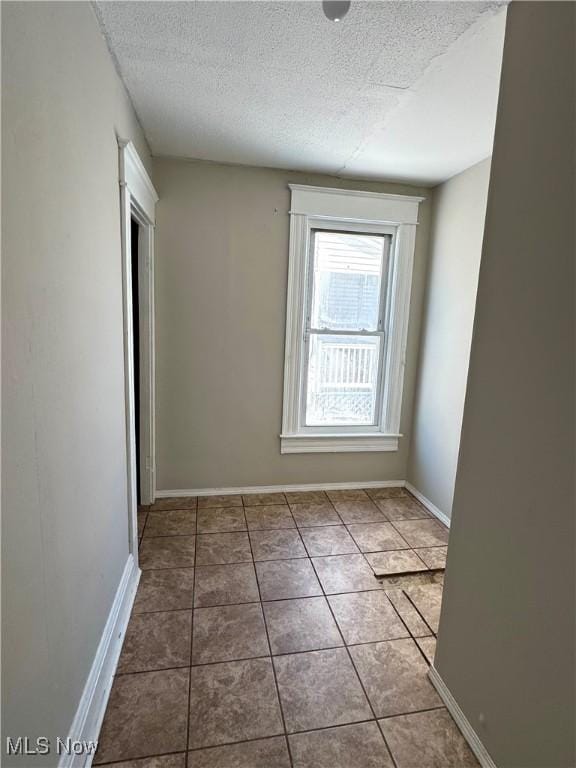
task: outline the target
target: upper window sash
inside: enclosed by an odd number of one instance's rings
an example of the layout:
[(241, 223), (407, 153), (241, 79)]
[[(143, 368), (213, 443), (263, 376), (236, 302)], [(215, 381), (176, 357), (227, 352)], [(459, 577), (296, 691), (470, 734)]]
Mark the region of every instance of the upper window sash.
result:
[[(308, 250), (306, 269), (307, 273), (306, 328), (307, 332), (319, 332), (329, 334), (346, 333), (346, 335), (353, 334), (366, 334), (382, 332), (385, 327), (385, 321), (387, 298), (387, 292), (390, 276), (390, 247), (393, 234), (389, 233), (367, 231), (359, 227), (355, 230), (336, 228), (328, 223), (323, 226), (311, 226), (311, 232)], [(371, 235), (382, 239), (382, 264), (380, 273), (377, 320), (374, 328), (350, 326), (344, 326), (333, 328), (313, 323), (314, 306), (315, 298), (316, 248), (316, 239), (321, 233), (351, 235)]]

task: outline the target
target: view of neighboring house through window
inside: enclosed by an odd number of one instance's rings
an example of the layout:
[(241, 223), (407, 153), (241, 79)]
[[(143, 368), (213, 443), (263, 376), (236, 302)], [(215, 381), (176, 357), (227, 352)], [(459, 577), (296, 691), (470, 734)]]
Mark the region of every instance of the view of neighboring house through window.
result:
[(311, 240), (311, 260), (306, 327), (306, 390), (304, 423), (308, 426), (375, 425), (378, 421), (377, 407), (385, 341), (384, 328), (385, 301), (391, 236), (337, 231), (313, 230)]

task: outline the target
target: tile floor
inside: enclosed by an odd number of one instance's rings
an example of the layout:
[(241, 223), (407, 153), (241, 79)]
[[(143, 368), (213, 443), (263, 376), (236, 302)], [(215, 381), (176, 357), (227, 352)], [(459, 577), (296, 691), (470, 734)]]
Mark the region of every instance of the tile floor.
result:
[(166, 499), (139, 511), (141, 580), (102, 728), (95, 764), (112, 764), (120, 768), (466, 768), (479, 765), (426, 676), (433, 658), (440, 608), (448, 531), (403, 489), (382, 489)]

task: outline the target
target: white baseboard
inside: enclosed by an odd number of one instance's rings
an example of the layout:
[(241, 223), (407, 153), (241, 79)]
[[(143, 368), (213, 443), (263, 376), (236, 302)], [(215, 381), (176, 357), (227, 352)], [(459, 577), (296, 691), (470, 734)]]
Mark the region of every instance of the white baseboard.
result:
[(483, 768), (498, 768), (480, 739), (478, 735), (461, 709), (435, 667), (431, 666), (428, 673), (430, 680), (444, 703), (461, 732), (463, 736)]
[(156, 498), (166, 498), (173, 497), (223, 495), (259, 493), (289, 492), (298, 491), (363, 489), (368, 488), (405, 487), (405, 481), (399, 480), (397, 481), (366, 481), (352, 482), (281, 485), (255, 486), (186, 489), (172, 490), (156, 490)]
[(451, 520), (448, 516), (437, 507), (418, 490), (413, 485), (406, 481), (404, 485), (408, 491), (418, 499), (426, 508), (429, 511), (445, 525), (449, 528)]
[[(130, 554), (126, 563), (104, 630), (73, 721), (68, 736), (71, 741), (93, 741), (97, 740), (102, 723), (113, 679), (140, 577), (140, 571), (135, 562), (134, 557)], [(85, 755), (62, 754), (58, 768), (87, 768), (91, 766), (94, 754)]]
[(295, 484), (248, 486), (210, 488), (155, 490), (155, 498), (164, 498), (194, 496), (229, 495), (238, 494), (263, 493), (323, 490), (339, 490), (373, 488), (404, 487), (413, 495), (436, 517), (446, 526), (450, 528), (450, 518), (438, 508), (418, 490), (408, 482), (404, 480), (382, 481), (368, 481), (329, 483)]

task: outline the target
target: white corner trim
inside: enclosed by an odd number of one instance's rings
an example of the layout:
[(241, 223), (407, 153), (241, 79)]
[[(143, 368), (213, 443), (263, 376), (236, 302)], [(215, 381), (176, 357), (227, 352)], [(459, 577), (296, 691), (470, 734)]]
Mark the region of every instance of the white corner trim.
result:
[(375, 481), (341, 482), (333, 483), (291, 484), (278, 485), (207, 488), (168, 490), (156, 490), (156, 498), (164, 498), (194, 496), (229, 495), (240, 494), (303, 491), (330, 490), (339, 490), (394, 487), (405, 487), (405, 481), (401, 480), (384, 481), (377, 480)]
[(392, 435), (371, 433), (369, 434), (319, 435), (315, 434), (284, 434), (280, 435), (282, 454), (299, 453), (320, 453), (353, 452), (398, 451), (399, 435)]
[(478, 760), (482, 768), (498, 768), (478, 735), (461, 709), (433, 664), (428, 671), (429, 678), (462, 734), (468, 744)]
[[(71, 741), (95, 741), (98, 737), (108, 700), (113, 679), (140, 577), (140, 571), (131, 553), (128, 558), (106, 623), (68, 735)], [(93, 754), (76, 755), (63, 753), (58, 764), (58, 768), (87, 768), (92, 764)]]
[(413, 495), (436, 517), (447, 527), (450, 528), (451, 518), (443, 512), (437, 507), (417, 489), (410, 483), (406, 480), (405, 486), (408, 491)]

